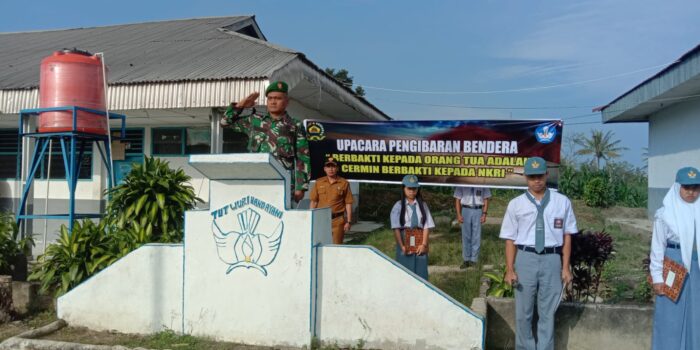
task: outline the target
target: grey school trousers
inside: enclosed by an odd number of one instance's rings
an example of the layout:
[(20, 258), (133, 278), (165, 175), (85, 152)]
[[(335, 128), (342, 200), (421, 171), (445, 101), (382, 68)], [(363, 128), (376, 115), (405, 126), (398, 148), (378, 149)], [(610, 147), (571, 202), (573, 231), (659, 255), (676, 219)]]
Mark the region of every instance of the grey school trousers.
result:
[[(514, 266), (520, 286), (515, 290), (516, 314), (516, 350), (554, 350), (554, 317), (562, 291), (561, 270), (561, 256), (557, 254), (546, 254), (540, 255), (518, 249)], [(537, 305), (538, 320), (537, 325), (537, 343), (532, 331), (532, 324), (535, 305)]]

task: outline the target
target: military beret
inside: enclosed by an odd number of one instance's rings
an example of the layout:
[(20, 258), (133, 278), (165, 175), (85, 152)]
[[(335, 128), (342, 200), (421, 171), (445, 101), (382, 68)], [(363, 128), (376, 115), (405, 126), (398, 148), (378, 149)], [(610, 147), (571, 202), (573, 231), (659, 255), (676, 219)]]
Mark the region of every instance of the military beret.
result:
[(420, 187), (420, 185), (417, 176), (412, 174), (410, 174), (403, 177), (402, 184), (406, 187), (412, 188), (416, 188)]
[(272, 81), (268, 86), (265, 91), (265, 95), (269, 94), (271, 92), (278, 92), (287, 93), (288, 91), (288, 84), (282, 81)]
[(700, 185), (700, 178), (698, 169), (691, 167), (685, 167), (680, 169), (679, 169), (676, 175), (676, 182), (682, 185)]
[(543, 158), (539, 157), (532, 157), (527, 159), (524, 165), (524, 175), (528, 176), (533, 175), (541, 175), (547, 173), (547, 167), (546, 162)]

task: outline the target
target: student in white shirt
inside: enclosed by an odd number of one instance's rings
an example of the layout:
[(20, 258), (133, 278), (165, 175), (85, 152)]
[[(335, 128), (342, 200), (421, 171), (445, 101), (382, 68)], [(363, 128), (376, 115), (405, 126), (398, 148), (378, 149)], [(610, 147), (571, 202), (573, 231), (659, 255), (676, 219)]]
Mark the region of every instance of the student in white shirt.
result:
[[(435, 225), (427, 205), (423, 200), (420, 194), (420, 185), (416, 175), (406, 175), (402, 182), (403, 186), (401, 200), (397, 201), (393, 207), (390, 215), (391, 227), (394, 232), (396, 243), (396, 261), (400, 263), (405, 267), (424, 279), (428, 281), (428, 268), (429, 232)], [(410, 253), (405, 241), (405, 228), (418, 228), (422, 230), (422, 243), (417, 248), (416, 254)]]
[[(662, 207), (656, 212), (651, 243), (650, 270), (654, 290), (656, 294), (652, 339), (652, 350), (700, 349), (700, 263), (698, 259), (700, 240), (697, 233), (700, 226), (700, 172), (694, 167), (684, 167), (677, 172), (675, 182), (664, 198)], [(664, 296), (664, 284), (674, 284), (669, 277), (665, 282), (663, 275), (663, 262), (665, 257), (681, 264), (689, 271), (678, 299), (675, 303), (669, 298)]]
[[(531, 157), (525, 163), (524, 168), (528, 189), (525, 193), (511, 200), (505, 213), (499, 237), (505, 240), (506, 270), (505, 281), (510, 284), (515, 284), (516, 322), (516, 349), (549, 350), (554, 349), (554, 316), (561, 297), (562, 287), (573, 280), (569, 265), (571, 248), (571, 235), (577, 233), (576, 221), (570, 200), (566, 196), (546, 188), (547, 168), (545, 160), (539, 157)], [(533, 336), (532, 324), (535, 304), (537, 307), (537, 342)]]
[(479, 255), (481, 239), (481, 225), (485, 222), (487, 215), (489, 200), (491, 193), (488, 188), (474, 187), (455, 187), (454, 193), (457, 221), (461, 224), (462, 244), (462, 256), (463, 262), (459, 269), (465, 269), (477, 263)]

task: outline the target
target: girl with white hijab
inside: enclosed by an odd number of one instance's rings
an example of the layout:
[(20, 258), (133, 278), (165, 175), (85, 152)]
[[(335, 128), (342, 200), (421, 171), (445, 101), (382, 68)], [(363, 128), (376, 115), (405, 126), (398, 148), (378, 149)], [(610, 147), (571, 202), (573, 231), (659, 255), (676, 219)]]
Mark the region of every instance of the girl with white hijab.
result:
[[(700, 250), (700, 202), (697, 198), (700, 194), (700, 172), (694, 167), (684, 167), (677, 172), (676, 181), (665, 196), (662, 207), (656, 212), (651, 245), (650, 266), (654, 292), (656, 293), (652, 340), (652, 349), (664, 350), (687, 349), (700, 349), (700, 263), (698, 259), (698, 250)], [(664, 256), (684, 265), (688, 272), (678, 300), (674, 302), (663, 294), (663, 264)]]

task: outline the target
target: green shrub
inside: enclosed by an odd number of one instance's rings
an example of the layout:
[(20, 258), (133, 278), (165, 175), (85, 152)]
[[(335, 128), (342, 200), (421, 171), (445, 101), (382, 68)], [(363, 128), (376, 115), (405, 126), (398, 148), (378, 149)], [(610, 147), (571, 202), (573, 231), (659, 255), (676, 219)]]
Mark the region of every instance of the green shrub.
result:
[[(595, 196), (597, 201), (601, 199), (607, 202), (606, 206), (615, 205), (619, 205), (629, 207), (646, 207), (647, 203), (647, 178), (646, 173), (643, 169), (636, 168), (625, 162), (609, 162), (603, 170), (597, 170), (589, 164), (582, 164), (577, 167), (570, 164), (562, 164), (560, 167), (558, 186), (559, 191), (572, 199), (587, 199), (586, 194), (586, 187), (594, 178), (601, 178), (608, 192), (603, 197)], [(594, 185), (603, 187), (598, 179)]]
[(601, 176), (597, 176), (590, 179), (586, 184), (584, 188), (584, 200), (587, 205), (593, 207), (610, 207), (614, 202), (613, 193), (605, 178)]
[(14, 265), (20, 255), (24, 254), (28, 254), (34, 242), (31, 236), (20, 238), (18, 227), (12, 214), (5, 212), (0, 212), (0, 275), (14, 275), (13, 273), (16, 268)]
[(123, 184), (114, 187), (107, 193), (112, 197), (107, 207), (105, 220), (110, 229), (129, 232), (144, 235), (144, 241), (177, 242), (182, 241), (185, 211), (193, 209), (197, 202), (203, 202), (195, 194), (193, 188), (187, 183), (191, 178), (181, 169), (174, 170), (169, 167), (168, 162), (157, 158), (150, 157), (145, 159), (144, 164), (135, 166), (125, 178)]
[(54, 291), (58, 296), (65, 293), (85, 280), (142, 245), (151, 242), (181, 242), (184, 223), (184, 212), (193, 208), (200, 199), (196, 197), (191, 186), (186, 183), (191, 179), (181, 169), (175, 170), (169, 169), (168, 162), (150, 157), (146, 159), (144, 164), (135, 166), (125, 179), (123, 184), (115, 187), (107, 193), (111, 196), (104, 220), (97, 224), (87, 219), (74, 225), (73, 232), (69, 232), (65, 225), (61, 227), (60, 239), (56, 243), (49, 246), (44, 254), (38, 257), (35, 269), (29, 279), (41, 282), (41, 292)]
[(56, 296), (62, 295), (92, 275), (98, 272), (117, 260), (120, 256), (114, 252), (110, 239), (104, 228), (87, 219), (80, 222), (75, 222), (72, 233), (63, 224), (60, 231), (60, 237), (55, 243), (48, 246), (45, 252), (37, 258), (37, 264), (28, 279), (35, 281), (39, 281), (41, 285), (41, 292), (55, 291)]

